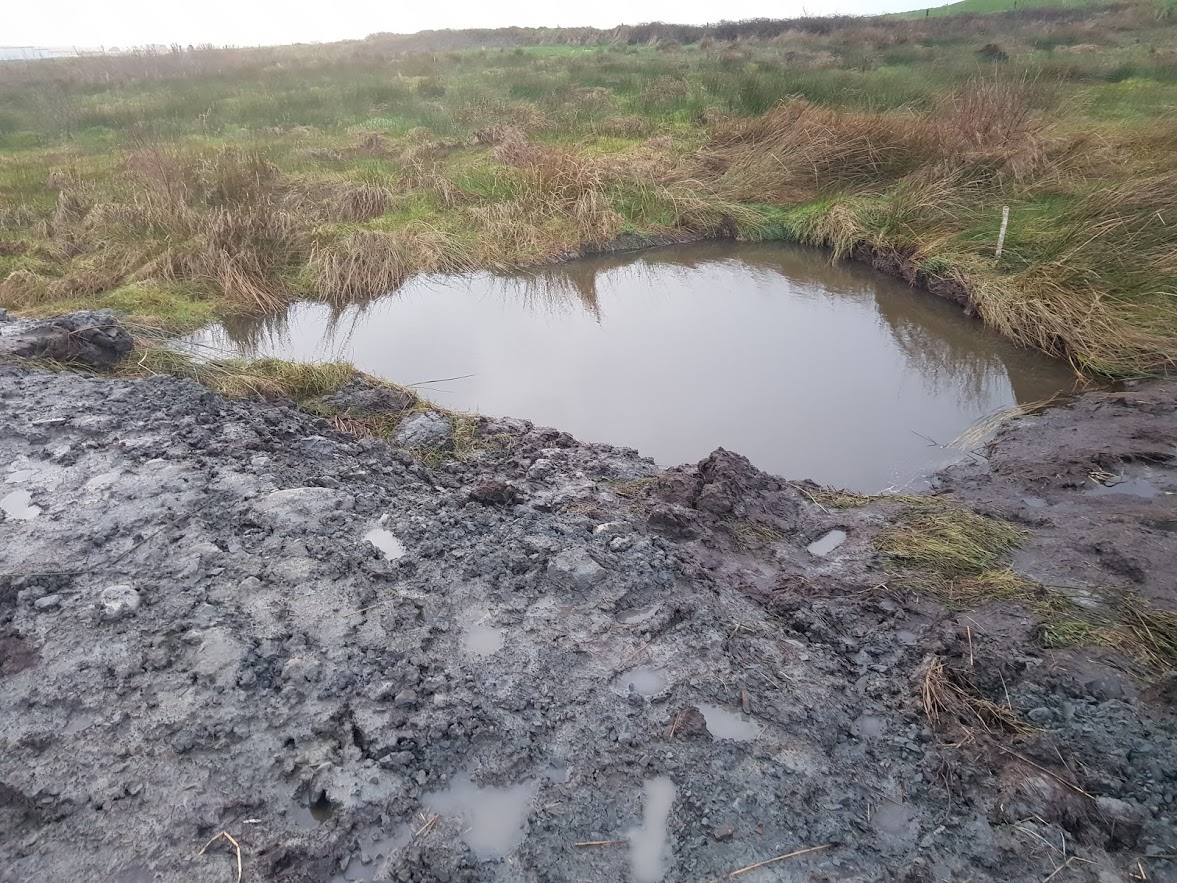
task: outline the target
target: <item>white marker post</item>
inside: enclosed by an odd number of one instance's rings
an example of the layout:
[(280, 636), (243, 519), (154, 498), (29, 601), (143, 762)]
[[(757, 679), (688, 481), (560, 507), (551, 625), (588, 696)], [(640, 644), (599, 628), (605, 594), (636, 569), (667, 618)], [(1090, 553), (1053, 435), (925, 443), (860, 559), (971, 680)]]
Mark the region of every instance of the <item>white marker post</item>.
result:
[(996, 249), (995, 258), (1000, 258), (1002, 254), (1009, 220), (1009, 206), (1003, 206), (1002, 217), (997, 245)]

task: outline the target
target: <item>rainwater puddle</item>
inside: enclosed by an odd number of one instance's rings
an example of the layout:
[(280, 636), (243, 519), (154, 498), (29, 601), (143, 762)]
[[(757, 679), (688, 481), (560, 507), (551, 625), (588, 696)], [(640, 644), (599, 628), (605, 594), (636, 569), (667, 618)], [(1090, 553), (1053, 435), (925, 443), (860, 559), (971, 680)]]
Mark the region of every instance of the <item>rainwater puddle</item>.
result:
[(725, 710), (715, 705), (700, 703), (697, 707), (704, 716), (708, 730), (715, 740), (752, 741), (758, 737), (762, 729), (756, 722), (746, 715)]
[(42, 511), (41, 507), (31, 504), (32, 497), (28, 491), (15, 491), (0, 499), (0, 508), (8, 518), (16, 520), (31, 520), (37, 517)]
[(405, 553), (405, 549), (401, 541), (390, 531), (382, 527), (378, 527), (370, 530), (365, 534), (364, 539), (373, 545), (383, 553), (385, 558), (390, 561), (401, 558)]
[(571, 432), (580, 439), (635, 447), (664, 466), (698, 461), (720, 446), (740, 452), (768, 472), (868, 492), (905, 484), (963, 456), (946, 444), (980, 419), (1018, 403), (1037, 402), (1074, 387), (1070, 367), (1009, 343), (951, 304), (854, 262), (831, 263), (826, 252), (772, 243), (742, 244), (718, 242), (595, 257), (511, 276), (483, 273), (415, 278), (393, 294), (342, 310), (317, 302), (298, 303), (282, 315), (218, 325), (186, 338), (198, 353), (278, 357), (308, 361), (347, 360), (365, 371), (403, 383), (461, 377), (427, 386), (428, 396), (447, 408), (523, 418)]
[(21, 469), (9, 473), (5, 478), (5, 483), (21, 483), (27, 481), (37, 474), (36, 469)]
[(840, 546), (847, 539), (847, 534), (841, 530), (832, 530), (817, 540), (811, 543), (807, 547), (807, 551), (811, 554), (818, 557), (825, 557)]
[(476, 657), (486, 657), (492, 655), (502, 648), (505, 642), (503, 629), (486, 625), (482, 619), (473, 619), (464, 623), (461, 640), (462, 647), (465, 652)]
[(668, 777), (658, 777), (645, 782), (642, 826), (631, 829), (626, 835), (630, 842), (630, 861), (633, 880), (637, 883), (658, 883), (665, 874), (667, 865), (667, 851), (668, 819), (676, 792), (673, 782)]
[(1130, 478), (1121, 480), (1113, 480), (1106, 484), (1095, 482), (1084, 488), (1083, 493), (1090, 496), (1102, 496), (1119, 494), (1151, 499), (1163, 493), (1160, 489), (1150, 482), (1139, 478)]
[(652, 697), (664, 691), (668, 685), (668, 680), (663, 672), (649, 668), (635, 668), (619, 676), (614, 683), (615, 688), (623, 695), (631, 691), (635, 692), (644, 697)]
[(462, 838), (478, 859), (483, 861), (504, 858), (522, 841), (531, 803), (538, 789), (538, 782), (525, 783), (506, 788), (478, 787), (466, 776), (460, 776), (453, 780), (447, 790), (426, 795), (423, 801), (428, 808), (441, 815), (460, 817), (463, 821)]
[(640, 624), (649, 621), (657, 612), (661, 605), (656, 604), (646, 607), (637, 609), (627, 610), (617, 614), (616, 619), (623, 624), (634, 625)]
[(327, 821), (333, 817), (335, 812), (335, 805), (328, 797), (325, 791), (320, 790), (315, 799), (308, 804), (304, 803), (298, 804), (293, 814), (294, 821), (302, 828), (313, 828)]

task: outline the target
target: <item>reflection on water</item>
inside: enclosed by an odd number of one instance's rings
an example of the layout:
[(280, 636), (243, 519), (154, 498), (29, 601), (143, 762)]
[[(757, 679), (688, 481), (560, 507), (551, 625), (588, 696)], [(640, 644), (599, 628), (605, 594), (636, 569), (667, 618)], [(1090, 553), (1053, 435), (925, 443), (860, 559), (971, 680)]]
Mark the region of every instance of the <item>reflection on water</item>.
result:
[(340, 310), (318, 303), (297, 304), (286, 315), (227, 323), (192, 336), (192, 343), (234, 353), (315, 361), (344, 358), (363, 370), (407, 384), (457, 376), (463, 379), (422, 385), (424, 394), (449, 408), (524, 418), (571, 432), (582, 439), (631, 446), (667, 465), (698, 460), (720, 445), (743, 453), (767, 471), (865, 491), (901, 486), (960, 456), (929, 442), (948, 443), (977, 419), (1014, 404), (1042, 400), (1074, 386), (1068, 366), (1010, 344), (952, 306), (857, 264), (831, 263), (822, 251), (772, 244), (707, 243), (575, 261), (526, 274), (420, 277), (393, 294)]

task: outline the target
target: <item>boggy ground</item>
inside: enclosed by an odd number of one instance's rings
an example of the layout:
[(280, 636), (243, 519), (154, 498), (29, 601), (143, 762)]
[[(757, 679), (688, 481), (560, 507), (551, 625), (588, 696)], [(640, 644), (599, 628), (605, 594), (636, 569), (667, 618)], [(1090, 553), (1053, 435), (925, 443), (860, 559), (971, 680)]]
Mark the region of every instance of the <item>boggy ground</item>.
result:
[[(775, 479), (723, 450), (697, 465), (662, 471), (630, 450), (590, 444), (520, 421), (477, 419), (478, 453), (431, 468), (383, 442), (337, 432), (328, 421), (268, 400), (228, 400), (195, 383), (168, 377), (138, 380), (50, 372), (9, 361), (0, 381), (0, 881), (234, 881), (236, 853), (223, 831), (241, 846), (242, 880), (706, 881), (795, 850), (826, 847), (740, 874), (739, 880), (864, 881), (1177, 880), (1177, 722), (1163, 610), (1174, 610), (1177, 422), (1177, 383), (1103, 394), (1006, 426), (982, 467), (960, 467), (944, 475), (938, 500), (861, 498)], [(1012, 579), (1001, 542), (979, 539), (979, 561), (948, 568), (913, 555), (927, 536), (926, 505), (936, 526), (987, 527), (1019, 548)], [(822, 558), (806, 547), (835, 528), (848, 538)], [(949, 499), (1016, 521), (1028, 534), (981, 519)], [(1138, 495), (1109, 493), (1121, 476)], [(1128, 608), (1153, 629), (1132, 631)]]

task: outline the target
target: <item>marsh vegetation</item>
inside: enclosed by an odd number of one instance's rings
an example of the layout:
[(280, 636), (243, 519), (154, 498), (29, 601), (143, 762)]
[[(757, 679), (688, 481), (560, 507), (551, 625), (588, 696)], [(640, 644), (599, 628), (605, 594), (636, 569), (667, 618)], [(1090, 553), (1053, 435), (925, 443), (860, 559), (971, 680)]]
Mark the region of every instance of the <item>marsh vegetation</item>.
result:
[[(380, 35), (348, 43), (246, 50), (203, 48), (0, 64), (0, 305), (28, 312), (103, 305), (166, 331), (190, 329), (226, 315), (267, 313), (308, 297), (339, 305), (393, 289), (415, 273), (527, 267), (611, 246), (677, 238), (783, 239), (823, 246), (953, 294), (1004, 335), (1098, 372), (1127, 376), (1171, 366), (1177, 352), (1177, 227), (1168, 215), (1177, 195), (1173, 150), (1177, 137), (1177, 23), (1151, 2), (911, 19), (813, 19), (718, 26), (426, 33), (412, 37)], [(1011, 216), (1002, 254), (995, 255), (1004, 206)]]

